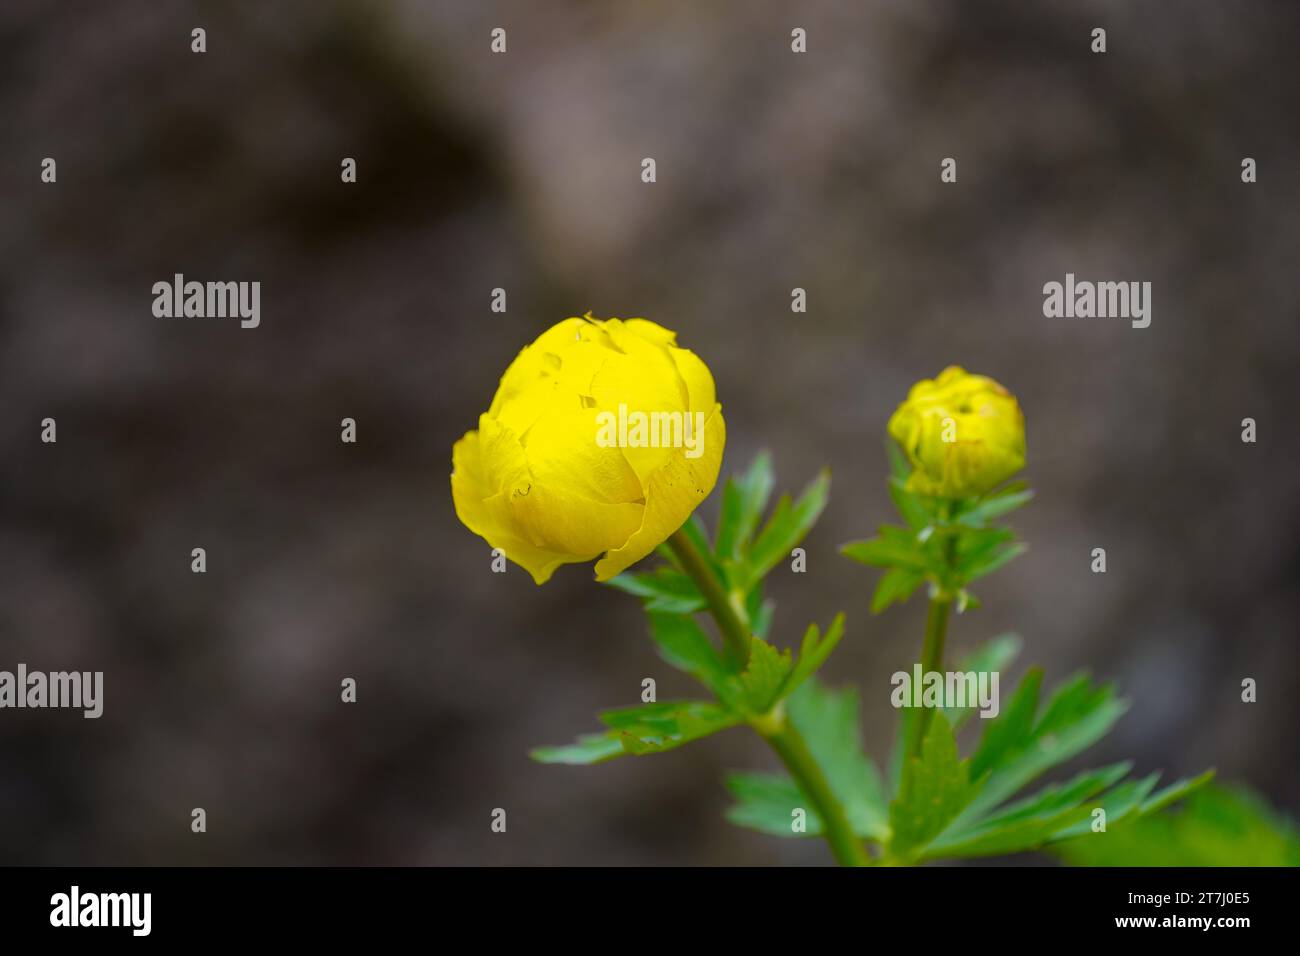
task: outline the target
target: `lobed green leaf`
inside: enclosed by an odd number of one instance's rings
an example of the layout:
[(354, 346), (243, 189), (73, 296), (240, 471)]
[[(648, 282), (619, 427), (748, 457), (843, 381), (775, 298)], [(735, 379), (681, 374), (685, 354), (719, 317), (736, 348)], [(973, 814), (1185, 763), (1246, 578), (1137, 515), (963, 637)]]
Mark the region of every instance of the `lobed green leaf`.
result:
[(718, 691), (730, 673), (718, 651), (693, 617), (685, 615), (662, 613), (649, 613), (651, 634), (663, 659), (672, 666), (693, 676), (706, 686)]
[(934, 714), (922, 745), (920, 757), (909, 757), (898, 796), (889, 807), (890, 839), (889, 854), (901, 860), (916, 859), (923, 848), (945, 829), (971, 801), (979, 791), (980, 784), (971, 782), (970, 763), (959, 758), (956, 740), (943, 714)]
[(775, 703), (793, 667), (790, 649), (780, 650), (754, 635), (751, 639), (749, 660), (745, 670), (740, 675), (744, 703), (749, 712), (756, 715), (766, 714)]
[(830, 475), (828, 470), (823, 469), (794, 502), (787, 495), (781, 498), (772, 516), (757, 537), (746, 558), (746, 586), (761, 579), (778, 563), (787, 557), (795, 546), (801, 543), (823, 512), (829, 497)]
[(772, 492), (774, 481), (770, 455), (763, 451), (755, 458), (744, 478), (728, 480), (724, 488), (722, 507), (716, 541), (716, 553), (722, 560), (739, 560), (752, 541), (755, 530)]
[[(1246, 787), (1208, 785), (1208, 772), (1190, 781), (1181, 781), (1166, 790), (1180, 789), (1187, 798), (1180, 807), (1130, 816), (1103, 832), (1085, 832), (1050, 847), (1051, 852), (1073, 865), (1108, 866), (1300, 866), (1300, 830)], [(1144, 801), (1144, 807), (1159, 801), (1160, 793)]]
[[(878, 770), (862, 750), (857, 694), (854, 690), (832, 691), (825, 688), (813, 677), (808, 677), (786, 702), (786, 717), (794, 724), (825, 774), (831, 790), (840, 801), (855, 833), (864, 838), (881, 842), (888, 834), (888, 810)], [(822, 833), (822, 824), (809, 799), (788, 776), (765, 774), (734, 774), (727, 784), (739, 802), (728, 811), (729, 821), (774, 835), (801, 836), (791, 830), (792, 810), (805, 809), (807, 832), (814, 835)]]
[(602, 762), (625, 754), (640, 755), (667, 751), (737, 725), (743, 721), (743, 717), (732, 710), (712, 702), (700, 701), (664, 701), (640, 706), (606, 711), (599, 718), (609, 728), (605, 733), (580, 736), (573, 744), (535, 748), (530, 754), (532, 759), (545, 763), (588, 764)]
[(650, 572), (634, 573), (626, 572), (609, 580), (607, 584), (644, 600), (646, 611), (679, 614), (688, 614), (702, 610), (707, 604), (693, 581), (683, 573), (671, 567), (662, 567)]

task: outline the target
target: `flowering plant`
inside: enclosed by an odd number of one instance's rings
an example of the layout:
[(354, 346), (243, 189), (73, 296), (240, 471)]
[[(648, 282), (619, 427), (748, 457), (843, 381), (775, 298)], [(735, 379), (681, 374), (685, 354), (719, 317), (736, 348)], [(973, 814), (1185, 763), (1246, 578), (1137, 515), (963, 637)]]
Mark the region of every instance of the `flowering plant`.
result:
[[(1115, 862), (1096, 842), (1109, 831), (1126, 833), (1128, 860), (1144, 819), (1207, 785), (1214, 771), (1157, 788), (1158, 774), (1129, 778), (1129, 761), (1084, 771), (1026, 794), (1030, 784), (1101, 739), (1127, 709), (1112, 687), (1078, 674), (1043, 695), (1043, 672), (1030, 668), (1004, 705), (997, 700), (998, 675), (1013, 662), (1021, 642), (1011, 634), (992, 639), (946, 671), (946, 630), (953, 615), (979, 606), (969, 587), (1021, 554), (1025, 547), (1001, 520), (1032, 498), (1024, 481), (1011, 481), (1026, 463), (1024, 417), (1014, 396), (996, 381), (953, 367), (917, 384), (890, 419), (890, 493), (903, 522), (881, 526), (875, 537), (843, 545), (844, 556), (883, 570), (871, 605), (875, 614), (927, 587), (929, 611), (915, 672), (895, 675), (900, 718), (894, 749), (883, 769), (863, 751), (856, 692), (825, 687), (817, 673), (846, 634), (844, 614), (806, 628), (796, 650), (772, 640), (773, 604), (764, 597), (764, 579), (796, 551), (827, 505), (831, 479), (826, 471), (767, 511), (776, 480), (767, 454), (723, 486), (717, 529), (711, 534), (694, 509), (714, 488), (726, 435), (710, 371), (694, 354), (677, 347), (675, 334), (643, 320), (597, 322), (589, 317), (562, 322), (525, 349), (507, 371), (480, 428), (456, 444), (452, 490), (461, 520), (544, 583), (559, 563), (596, 560), (596, 578), (643, 600), (651, 637), (664, 660), (697, 680), (708, 696), (691, 700), (651, 701), (599, 714), (603, 728), (566, 745), (539, 747), (531, 756), (544, 763), (581, 764), (663, 753), (733, 727), (748, 727), (771, 745), (785, 773), (734, 773), (727, 782), (736, 801), (727, 814), (732, 823), (781, 837), (820, 836), (843, 865), (904, 864), (1052, 849), (1077, 862)], [(703, 420), (700, 453), (618, 428), (622, 441), (600, 443), (601, 419), (615, 407), (653, 417), (698, 412)], [(956, 735), (977, 713), (985, 727), (964, 759)], [(651, 570), (625, 570), (654, 551), (663, 561)]]

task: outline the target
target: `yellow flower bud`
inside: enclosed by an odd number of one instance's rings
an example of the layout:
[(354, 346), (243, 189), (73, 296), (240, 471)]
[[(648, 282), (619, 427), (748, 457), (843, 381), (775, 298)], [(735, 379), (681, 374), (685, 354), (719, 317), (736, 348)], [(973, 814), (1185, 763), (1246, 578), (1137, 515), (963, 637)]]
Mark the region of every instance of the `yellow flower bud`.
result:
[(952, 498), (971, 497), (986, 493), (1024, 467), (1026, 460), (1024, 417), (1015, 397), (999, 383), (985, 376), (969, 374), (959, 366), (949, 366), (934, 380), (923, 380), (915, 384), (889, 421), (888, 432), (899, 444), (914, 468), (906, 488), (916, 494)]
[(651, 552), (684, 523), (712, 489), (719, 473), (725, 440), (725, 426), (710, 370), (693, 352), (677, 347), (675, 333), (643, 319), (598, 321), (589, 317), (564, 319), (524, 348), (505, 372), (489, 410), (479, 418), (479, 427), (454, 444), (451, 486), (457, 516), (470, 529), (529, 572), (540, 586), (560, 564), (587, 562), (604, 555), (595, 567), (597, 580), (608, 580)]

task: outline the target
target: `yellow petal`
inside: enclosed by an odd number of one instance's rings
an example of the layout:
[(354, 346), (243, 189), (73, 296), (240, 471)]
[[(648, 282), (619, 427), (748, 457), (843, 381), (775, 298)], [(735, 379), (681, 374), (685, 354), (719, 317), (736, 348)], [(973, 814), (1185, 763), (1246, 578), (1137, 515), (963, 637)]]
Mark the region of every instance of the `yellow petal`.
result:
[(712, 374), (704, 362), (694, 353), (687, 349), (673, 348), (669, 353), (687, 389), (690, 411), (709, 413), (716, 403), (715, 383)]
[(652, 321), (642, 318), (633, 318), (621, 322), (627, 331), (639, 337), (664, 346), (674, 346), (676, 342), (676, 333), (663, 327)]
[(642, 319), (637, 327), (611, 318), (602, 325), (617, 351), (610, 355), (593, 381), (593, 396), (602, 407), (616, 407), (619, 401), (626, 402), (632, 409), (646, 412), (684, 410), (690, 405), (686, 386), (670, 354), (672, 350), (661, 338), (639, 336), (632, 329), (638, 327), (660, 328)]
[[(582, 447), (579, 435), (568, 436), (572, 444), (526, 452), (516, 436), (498, 421), (485, 415), (480, 418), (481, 489), (494, 493), (485, 499), (491, 525), (543, 552), (565, 556), (566, 560), (587, 561), (625, 540), (640, 524), (643, 507), (638, 501), (611, 504), (588, 497), (558, 477), (553, 484), (544, 483), (532, 470), (529, 454), (562, 456)], [(581, 429), (594, 447), (594, 433), (588, 426)]]
[(555, 357), (572, 342), (581, 340), (585, 323), (582, 319), (570, 318), (546, 330), (532, 343), (521, 350), (502, 375), (497, 393), (489, 410), (489, 414), (495, 413), (501, 404), (532, 388), (537, 381), (557, 365)]
[(720, 469), (726, 437), (725, 424), (720, 405), (716, 405), (706, 420), (701, 456), (694, 459), (686, 458), (685, 449), (675, 449), (663, 467), (649, 477), (645, 510), (641, 525), (622, 546), (610, 551), (596, 566), (596, 578), (601, 581), (610, 579), (647, 555), (685, 523), (695, 509), (713, 489)]
[[(645, 416), (647, 421), (656, 413), (687, 414), (680, 401), (675, 383), (665, 384), (661, 378), (638, 379), (635, 366), (620, 357), (606, 365), (595, 388), (599, 410), (611, 412), (617, 418), (621, 412), (634, 424), (633, 415)], [(644, 496), (651, 475), (666, 464), (679, 449), (668, 447), (654, 447), (650, 442), (648, 425), (645, 441), (639, 443), (634, 439), (620, 449), (638, 479)], [(616, 383), (615, 377), (627, 375)], [(629, 435), (634, 432), (630, 426)]]
[(497, 419), (485, 414), (480, 416), (478, 437), (479, 457), (479, 473), (485, 496), (511, 490), (531, 484), (533, 479), (523, 447), (516, 433)]
[(454, 506), (458, 517), (472, 532), (484, 537), (488, 530), (488, 516), (482, 504), (493, 492), (486, 488), (482, 474), (481, 445), (478, 432), (470, 431), (453, 445), (453, 469), (451, 480)]
[[(544, 584), (561, 564), (582, 563), (591, 560), (591, 556), (575, 555), (540, 547), (524, 537), (498, 530), (489, 535), (483, 535), (491, 547), (501, 549), (507, 559), (528, 571), (538, 585)], [(494, 526), (500, 528), (512, 528), (516, 526), (515, 516), (510, 507), (508, 493), (503, 492), (483, 502), (483, 506), (492, 516)]]
[(451, 484), (454, 505), (458, 518), (472, 531), (485, 539), (492, 549), (500, 548), (508, 559), (525, 568), (539, 585), (545, 582), (559, 565), (577, 559), (536, 547), (520, 535), (505, 504), (507, 494), (491, 492), (485, 481), (480, 435), (476, 432), (469, 432), (454, 444)]
[(541, 550), (563, 554), (576, 561), (588, 561), (627, 540), (642, 523), (645, 507), (639, 503), (606, 503), (587, 498), (568, 489), (535, 483), (531, 487), (512, 491), (507, 501), (513, 524), (527, 532), (529, 542)]
[(538, 420), (526, 437), (525, 451), (531, 473), (538, 483), (549, 488), (562, 488), (587, 498), (604, 503), (640, 503), (644, 497), (640, 482), (617, 445), (612, 443), (602, 448), (600, 439), (606, 437), (596, 408), (575, 408), (568, 411), (551, 411)]

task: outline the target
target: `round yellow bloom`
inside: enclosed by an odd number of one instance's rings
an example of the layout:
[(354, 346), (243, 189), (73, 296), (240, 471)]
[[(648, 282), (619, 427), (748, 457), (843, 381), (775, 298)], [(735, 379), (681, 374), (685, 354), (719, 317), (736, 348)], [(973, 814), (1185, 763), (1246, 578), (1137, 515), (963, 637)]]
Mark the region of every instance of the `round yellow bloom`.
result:
[(564, 319), (522, 350), (506, 371), (488, 411), (479, 418), (478, 428), (454, 444), (451, 486), (457, 516), (470, 529), (529, 572), (540, 586), (560, 564), (587, 562), (605, 554), (595, 567), (597, 580), (608, 580), (651, 552), (683, 524), (716, 484), (725, 442), (725, 426), (710, 369), (692, 352), (677, 346), (675, 333), (644, 319), (598, 321), (589, 317)]
[(969, 374), (959, 366), (949, 366), (934, 380), (923, 380), (915, 384), (889, 421), (888, 432), (899, 444), (914, 468), (907, 486), (909, 491), (923, 495), (953, 498), (977, 496), (989, 491), (1024, 467), (1026, 460), (1024, 417), (1015, 397), (999, 383), (985, 376)]

